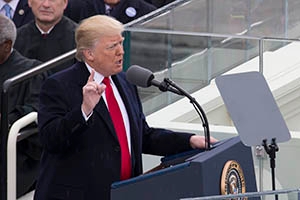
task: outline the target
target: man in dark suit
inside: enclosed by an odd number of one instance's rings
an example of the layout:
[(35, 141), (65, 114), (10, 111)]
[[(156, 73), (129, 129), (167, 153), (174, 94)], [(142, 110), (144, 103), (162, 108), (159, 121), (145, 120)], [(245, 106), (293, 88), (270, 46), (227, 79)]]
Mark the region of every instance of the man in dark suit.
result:
[(65, 16), (67, 16), (76, 22), (80, 21), (91, 16), (99, 14), (112, 16), (118, 20), (122, 23), (125, 24), (155, 10), (156, 7), (148, 3), (143, 0), (84, 0), (86, 1), (78, 0), (69, 0), (68, 6), (65, 12)]
[[(15, 50), (11, 49), (16, 37), (16, 28), (13, 22), (5, 16), (0, 15), (0, 88), (2, 92), (2, 85), (4, 81), (15, 76), (40, 64), (41, 62), (31, 59), (26, 58), (21, 55)], [(17, 196), (19, 197), (34, 188), (35, 182), (37, 177), (41, 152), (41, 146), (39, 141), (37, 135), (33, 135), (17, 143)], [(38, 105), (38, 98), (41, 85), (44, 79), (44, 76), (40, 75), (16, 85), (9, 91), (8, 114), (9, 123), (11, 124), (21, 117), (33, 111), (37, 111)], [(1, 103), (1, 93), (0, 95), (0, 105)]]
[(205, 140), (202, 136), (149, 127), (146, 121), (136, 87), (128, 82), (122, 69), (124, 52), (122, 44), (124, 38), (122, 37), (123, 25), (113, 18), (102, 15), (96, 15), (85, 20), (80, 24), (76, 32), (77, 53), (76, 57), (79, 61), (71, 67), (48, 78), (42, 88), (40, 95), (40, 105), (38, 117), (40, 136), (44, 149), (41, 164), (41, 171), (35, 193), (35, 200), (57, 199), (72, 200), (88, 200), (93, 199), (110, 200), (110, 186), (112, 182), (127, 179), (142, 174), (142, 153), (165, 156), (205, 146)]
[[(26, 24), (34, 19), (34, 17), (30, 7), (28, 5), (28, 0), (18, 0), (14, 1), (10, 0), (0, 0), (0, 8), (1, 14), (5, 15), (11, 19), (12, 19), (16, 26), (18, 28), (25, 24)], [(10, 9), (9, 10), (10, 15), (6, 13), (5, 6), (7, 4), (8, 4)]]
[[(35, 17), (35, 20), (19, 28), (18, 29), (18, 34), (16, 42), (14, 48), (18, 50), (23, 56), (30, 58), (39, 60), (44, 62), (49, 60), (75, 49), (75, 42), (74, 35), (77, 24), (68, 18), (62, 15), (68, 3), (68, 0), (42, 1), (38, 0), (28, 0), (29, 7), (31, 7)], [(73, 64), (76, 61), (72, 60), (64, 63), (54, 69), (51, 69), (50, 73), (54, 73), (63, 69)]]

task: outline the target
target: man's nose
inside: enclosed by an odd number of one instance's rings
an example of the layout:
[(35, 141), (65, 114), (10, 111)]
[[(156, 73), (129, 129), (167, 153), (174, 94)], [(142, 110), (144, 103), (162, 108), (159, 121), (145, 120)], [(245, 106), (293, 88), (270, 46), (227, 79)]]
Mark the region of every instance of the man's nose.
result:
[(117, 54), (120, 55), (122, 54), (123, 56), (124, 52), (123, 44), (119, 44), (117, 48)]
[(50, 3), (50, 0), (42, 0), (42, 5), (46, 7), (49, 7)]

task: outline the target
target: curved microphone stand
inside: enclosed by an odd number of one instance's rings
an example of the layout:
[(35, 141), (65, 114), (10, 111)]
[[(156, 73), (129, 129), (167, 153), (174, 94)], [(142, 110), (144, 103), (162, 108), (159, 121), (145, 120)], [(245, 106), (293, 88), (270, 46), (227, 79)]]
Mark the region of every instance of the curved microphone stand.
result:
[[(208, 121), (206, 115), (204, 111), (198, 102), (189, 94), (183, 89), (170, 79), (168, 78), (164, 78), (164, 83), (166, 83), (165, 87), (168, 88), (170, 86), (174, 87), (175, 88), (180, 92), (176, 94), (178, 94), (187, 97), (190, 101), (199, 115), (202, 122), (203, 127), (206, 140), (206, 145), (205, 149), (208, 150), (210, 150), (211, 146), (210, 139), (210, 134)], [(167, 90), (169, 89), (165, 89)]]

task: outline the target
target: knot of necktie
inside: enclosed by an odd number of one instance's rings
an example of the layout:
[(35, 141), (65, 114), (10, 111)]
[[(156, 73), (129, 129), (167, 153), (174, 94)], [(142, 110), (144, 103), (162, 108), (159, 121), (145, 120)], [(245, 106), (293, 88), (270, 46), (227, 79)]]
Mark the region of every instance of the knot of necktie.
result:
[(110, 85), (110, 81), (108, 77), (105, 77), (102, 82), (107, 86)]
[(6, 3), (3, 7), (5, 11), (5, 15), (9, 18), (11, 19), (12, 18), (11, 13), (11, 6), (10, 5)]

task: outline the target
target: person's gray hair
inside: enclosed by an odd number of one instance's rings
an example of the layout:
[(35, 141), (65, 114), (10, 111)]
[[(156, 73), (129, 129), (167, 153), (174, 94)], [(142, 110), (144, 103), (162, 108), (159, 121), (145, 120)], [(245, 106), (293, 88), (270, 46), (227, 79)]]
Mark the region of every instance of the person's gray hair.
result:
[(14, 45), (16, 38), (17, 34), (16, 27), (13, 21), (5, 16), (4, 15), (0, 15), (0, 44), (8, 40), (11, 40), (12, 42), (12, 46)]
[(93, 48), (97, 43), (101, 37), (105, 36), (109, 36), (117, 34), (122, 34), (123, 30), (124, 32), (124, 27), (122, 23), (111, 17), (103, 15), (96, 15), (85, 19), (81, 22), (76, 30), (75, 34), (76, 48), (77, 50), (76, 55), (76, 59), (80, 61), (84, 61), (85, 59), (84, 60), (83, 50)]

